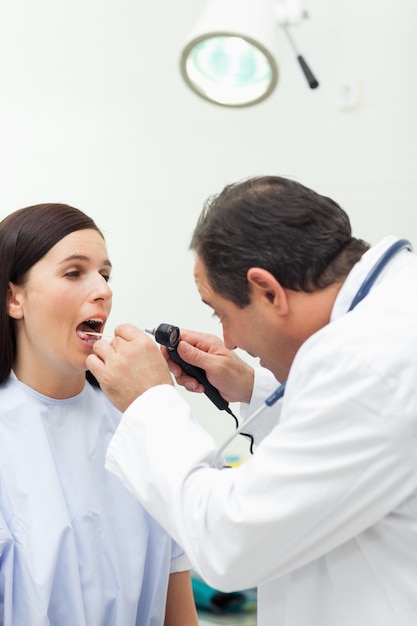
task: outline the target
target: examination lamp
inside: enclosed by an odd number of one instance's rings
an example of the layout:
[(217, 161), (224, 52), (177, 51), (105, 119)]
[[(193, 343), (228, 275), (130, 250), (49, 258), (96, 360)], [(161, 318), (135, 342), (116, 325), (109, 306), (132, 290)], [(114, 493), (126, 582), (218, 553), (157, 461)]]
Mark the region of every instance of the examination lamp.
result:
[(190, 88), (201, 97), (211, 102), (228, 107), (242, 107), (252, 105), (266, 99), (274, 90), (278, 81), (278, 67), (275, 56), (277, 25), (282, 27), (297, 55), (297, 59), (311, 89), (317, 88), (318, 83), (304, 59), (298, 52), (286, 28), (300, 23), (305, 16), (299, 5), (298, 0), (255, 0), (209, 0), (200, 18), (191, 32), (184, 45), (180, 61), (180, 67), (183, 78)]

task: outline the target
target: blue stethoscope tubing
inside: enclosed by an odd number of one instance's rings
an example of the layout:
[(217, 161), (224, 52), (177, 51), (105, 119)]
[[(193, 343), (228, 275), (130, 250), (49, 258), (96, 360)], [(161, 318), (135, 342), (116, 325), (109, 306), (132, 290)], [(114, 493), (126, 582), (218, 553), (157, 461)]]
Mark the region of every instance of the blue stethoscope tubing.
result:
[(348, 312), (354, 309), (359, 302), (366, 297), (378, 278), (382, 271), (395, 255), (402, 250), (406, 249), (413, 252), (413, 247), (410, 241), (406, 239), (400, 239), (389, 247), (377, 262), (366, 277), (354, 298), (348, 310)]
[[(399, 239), (388, 248), (372, 268), (362, 283), (351, 303), (348, 312), (352, 311), (368, 294), (383, 270), (397, 253), (404, 249), (413, 251), (413, 247), (410, 241), (406, 239)], [(243, 431), (267, 406), (271, 406), (284, 396), (286, 384), (285, 380), (264, 402), (252, 415), (245, 420), (219, 448), (216, 453), (213, 463), (220, 457), (222, 453), (235, 437)]]

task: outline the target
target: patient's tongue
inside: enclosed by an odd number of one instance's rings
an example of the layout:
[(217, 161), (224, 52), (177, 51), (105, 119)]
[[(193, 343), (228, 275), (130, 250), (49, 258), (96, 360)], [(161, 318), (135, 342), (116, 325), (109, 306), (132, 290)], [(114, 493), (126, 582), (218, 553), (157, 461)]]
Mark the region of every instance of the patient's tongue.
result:
[(86, 323), (84, 322), (80, 324), (79, 324), (77, 328), (77, 332), (89, 332), (93, 331), (93, 328)]

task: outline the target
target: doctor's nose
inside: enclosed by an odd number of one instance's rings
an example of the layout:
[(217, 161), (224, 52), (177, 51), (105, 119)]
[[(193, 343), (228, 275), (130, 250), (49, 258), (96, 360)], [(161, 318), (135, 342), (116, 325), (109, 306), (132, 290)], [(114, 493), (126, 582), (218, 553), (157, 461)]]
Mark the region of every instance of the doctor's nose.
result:
[(236, 344), (232, 341), (229, 333), (223, 328), (223, 340), (226, 348), (230, 350), (235, 350), (236, 348)]

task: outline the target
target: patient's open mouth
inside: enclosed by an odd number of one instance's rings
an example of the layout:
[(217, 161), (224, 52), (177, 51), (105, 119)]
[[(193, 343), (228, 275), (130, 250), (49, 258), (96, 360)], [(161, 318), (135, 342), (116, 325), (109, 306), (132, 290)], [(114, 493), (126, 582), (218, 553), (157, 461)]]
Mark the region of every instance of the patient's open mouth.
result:
[(104, 323), (102, 319), (96, 318), (92, 318), (85, 321), (78, 325), (76, 332), (79, 338), (86, 342), (92, 344), (96, 342), (99, 337), (93, 333), (101, 333)]

